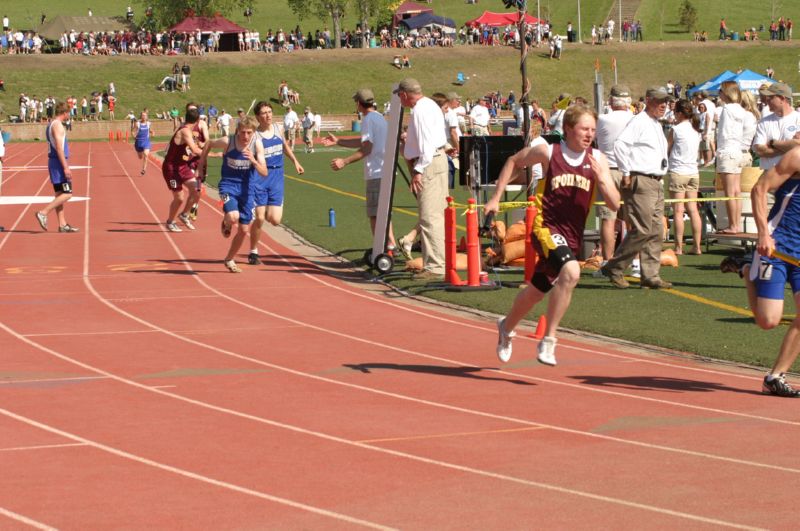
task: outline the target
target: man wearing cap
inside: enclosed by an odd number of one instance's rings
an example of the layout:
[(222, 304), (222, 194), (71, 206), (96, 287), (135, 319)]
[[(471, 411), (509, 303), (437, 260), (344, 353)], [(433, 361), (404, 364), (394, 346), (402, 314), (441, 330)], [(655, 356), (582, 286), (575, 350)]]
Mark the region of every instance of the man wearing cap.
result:
[(313, 133), (315, 125), (315, 116), (310, 107), (306, 107), (304, 111), (304, 116), (301, 122), (303, 130), (303, 139), (306, 146), (304, 151), (307, 153), (313, 153)]
[(662, 239), (664, 204), (663, 178), (667, 171), (668, 163), (667, 141), (659, 120), (665, 113), (671, 97), (663, 87), (652, 87), (646, 90), (645, 110), (631, 119), (614, 144), (614, 153), (621, 176), (621, 194), (626, 207), (629, 229), (624, 240), (613, 256), (601, 270), (616, 288), (627, 288), (629, 284), (622, 274), (639, 253), (641, 262), (641, 284), (643, 288), (663, 289), (670, 288), (672, 284), (660, 278), (660, 258), (662, 247)]
[(461, 104), (461, 97), (455, 92), (448, 92), (446, 95), (448, 102), (448, 110), (445, 114), (445, 131), (448, 144), (449, 187), (453, 189), (455, 185), (454, 180), (455, 173), (459, 168), (459, 162), (458, 158), (460, 137), (462, 136), (459, 123), (459, 116), (456, 110)]
[[(611, 111), (598, 117), (596, 137), (598, 149), (606, 156), (609, 164), (611, 178), (618, 191), (620, 187), (621, 176), (614, 151), (614, 144), (619, 136), (633, 117), (630, 107), (631, 103), (631, 93), (626, 85), (613, 85), (610, 92), (609, 103)], [(598, 216), (601, 220), (600, 237), (603, 265), (613, 256), (614, 250), (617, 219), (624, 219), (624, 215), (621, 211), (615, 212), (604, 205), (598, 205)]]
[[(387, 124), (383, 116), (374, 109), (375, 99), (373, 92), (367, 88), (361, 88), (352, 96), (357, 106), (357, 112), (363, 116), (361, 122), (361, 138), (341, 139), (330, 133), (322, 142), (324, 146), (328, 147), (336, 145), (357, 150), (346, 158), (332, 158), (331, 167), (335, 172), (352, 163), (364, 159), (364, 176), (366, 188), (366, 209), (373, 235), (374, 234), (379, 204), (380, 188), (387, 131)], [(396, 247), (393, 233), (390, 226), (388, 247)]]
[(408, 164), (411, 175), (411, 191), (416, 195), (419, 206), (419, 223), (422, 246), (423, 271), (414, 277), (424, 280), (443, 277), (444, 273), (444, 210), (446, 206), (447, 188), (447, 161), (445, 151), (446, 142), (444, 116), (439, 106), (431, 99), (424, 96), (419, 82), (412, 78), (406, 78), (400, 82), (394, 92), (399, 95), (401, 106), (412, 109), (403, 155)]
[(775, 166), (784, 154), (800, 144), (800, 114), (793, 109), (792, 102), (792, 89), (786, 83), (774, 83), (768, 86), (760, 88), (759, 93), (766, 101), (772, 114), (761, 119), (757, 125), (756, 132), (753, 142), (753, 148), (760, 158), (760, 166), (763, 170), (767, 170)]
[(299, 119), (297, 113), (293, 110), (291, 105), (286, 106), (286, 113), (283, 120), (284, 126), (284, 130), (290, 150), (294, 150)]

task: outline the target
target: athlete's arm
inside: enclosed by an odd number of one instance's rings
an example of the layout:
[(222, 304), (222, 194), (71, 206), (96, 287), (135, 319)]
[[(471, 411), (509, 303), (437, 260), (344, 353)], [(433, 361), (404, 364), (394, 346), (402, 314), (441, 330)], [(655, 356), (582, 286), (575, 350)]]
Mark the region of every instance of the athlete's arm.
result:
[(61, 120), (56, 120), (53, 124), (51, 131), (54, 140), (56, 153), (62, 167), (64, 174), (67, 178), (71, 178), (71, 171), (64, 152), (63, 146), (65, 142), (65, 130)]
[[(180, 145), (186, 145), (191, 151), (194, 155), (199, 156), (203, 154), (203, 150), (194, 140), (191, 130), (187, 127), (183, 127), (179, 133), (179, 138), (175, 141)], [(182, 140), (182, 142), (177, 142), (177, 140)]]
[(300, 164), (289, 145), (284, 135), (282, 135), (283, 151), (284, 155), (290, 159), (293, 163), (298, 174), (304, 174), (304, 167)]
[(592, 169), (597, 176), (597, 183), (599, 190), (603, 196), (606, 206), (612, 211), (617, 211), (619, 207), (620, 196), (619, 191), (610, 176), (610, 171), (607, 159), (603, 153), (598, 151), (597, 159), (590, 153), (588, 157)]
[(775, 243), (769, 231), (767, 216), (768, 212), (767, 203), (767, 193), (778, 188), (794, 174), (800, 170), (800, 148), (795, 148), (784, 155), (776, 166), (763, 173), (751, 190), (751, 201), (754, 220), (756, 224), (758, 233), (757, 250), (762, 256), (770, 256), (775, 247)]
[(268, 176), (268, 169), (266, 165), (263, 144), (259, 141), (255, 141), (255, 154), (246, 148), (243, 152), (253, 164), (258, 173), (263, 177)]
[(204, 175), (207, 162), (208, 155), (211, 149), (225, 149), (228, 144), (228, 137), (222, 137), (216, 140), (207, 142), (203, 148), (197, 165), (197, 175)]
[(499, 208), (499, 201), (503, 194), (507, 185), (514, 176), (517, 170), (537, 164), (542, 164), (543, 168), (546, 168), (549, 162), (549, 146), (545, 144), (541, 144), (534, 147), (527, 147), (508, 158), (499, 175), (496, 184), (496, 191), (490, 200), (485, 203), (484, 210), (484, 214), (497, 213)]

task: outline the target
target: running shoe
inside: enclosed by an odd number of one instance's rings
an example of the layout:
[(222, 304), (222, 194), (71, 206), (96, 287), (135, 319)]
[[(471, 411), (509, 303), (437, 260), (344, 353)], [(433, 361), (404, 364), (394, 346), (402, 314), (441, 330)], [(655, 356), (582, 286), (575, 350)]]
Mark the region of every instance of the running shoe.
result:
[(256, 253), (250, 252), (248, 256), (248, 264), (253, 265), (260, 265), (263, 263), (262, 262), (259, 257), (258, 253)]
[(540, 363), (551, 366), (556, 366), (557, 362), (554, 352), (557, 341), (557, 339), (553, 337), (544, 337), (540, 342), (538, 346), (538, 354), (537, 359)]
[(501, 362), (506, 363), (511, 360), (512, 352), (512, 340), (516, 335), (515, 331), (507, 332), (505, 328), (505, 316), (497, 319), (498, 341), (496, 351), (498, 357)]
[(241, 273), (242, 271), (238, 266), (234, 260), (227, 260), (229, 261), (224, 261), (224, 264), (228, 271), (232, 273)]
[(720, 264), (720, 271), (723, 273), (737, 273), (741, 278), (743, 275), (743, 267), (752, 260), (739, 255), (730, 255), (725, 257)]
[(46, 215), (41, 213), (42, 212), (35, 212), (35, 216), (42, 230), (47, 231), (47, 217)]
[(142, 169), (140, 173), (141, 176), (144, 176), (146, 174), (146, 170), (144, 169)]
[(800, 390), (796, 390), (785, 381), (785, 373), (781, 373), (769, 381), (769, 375), (764, 378), (762, 389), (762, 393), (782, 397), (790, 397), (795, 398), (800, 396)]
[(197, 220), (198, 214), (198, 210), (199, 204), (195, 203), (191, 208), (189, 215), (189, 218), (193, 221)]
[(182, 230), (175, 222), (171, 222), (166, 224), (166, 228), (171, 232), (182, 232)]
[(61, 233), (72, 233), (79, 232), (79, 229), (68, 224), (59, 227), (58, 232)]
[(631, 276), (634, 278), (641, 278), (641, 267), (639, 263), (634, 262), (631, 267), (632, 273), (631, 271)]
[(187, 227), (190, 230), (195, 230), (195, 227), (192, 222), (189, 216), (189, 214), (184, 213), (179, 215), (179, 219), (183, 225)]

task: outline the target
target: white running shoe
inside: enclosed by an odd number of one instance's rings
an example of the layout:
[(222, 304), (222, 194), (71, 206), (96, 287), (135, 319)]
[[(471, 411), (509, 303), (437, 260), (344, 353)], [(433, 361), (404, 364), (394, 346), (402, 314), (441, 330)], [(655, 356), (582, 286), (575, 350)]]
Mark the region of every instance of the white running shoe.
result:
[(172, 222), (173, 223), (168, 223), (166, 224), (166, 228), (171, 232), (182, 232), (182, 230), (176, 223)]
[(181, 214), (179, 215), (179, 219), (183, 225), (187, 227), (190, 230), (195, 230), (195, 227), (192, 222), (188, 213), (184, 213), (186, 214)]
[(540, 342), (538, 346), (538, 354), (537, 358), (540, 363), (551, 366), (556, 366), (557, 362), (554, 352), (557, 341), (557, 338), (553, 337), (544, 337)]
[(497, 319), (498, 341), (496, 351), (498, 357), (501, 362), (506, 363), (511, 360), (512, 352), (512, 340), (516, 335), (515, 331), (507, 332), (505, 328), (505, 316)]

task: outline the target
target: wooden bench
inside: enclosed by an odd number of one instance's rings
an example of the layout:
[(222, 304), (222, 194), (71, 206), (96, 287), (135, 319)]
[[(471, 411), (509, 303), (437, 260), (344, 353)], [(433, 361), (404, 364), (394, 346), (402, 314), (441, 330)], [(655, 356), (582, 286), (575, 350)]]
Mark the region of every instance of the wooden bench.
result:
[(341, 131), (345, 130), (345, 126), (340, 121), (336, 120), (324, 120), (321, 122), (320, 131)]

